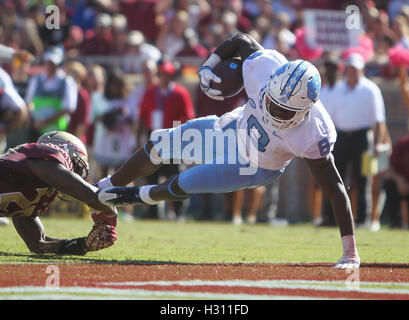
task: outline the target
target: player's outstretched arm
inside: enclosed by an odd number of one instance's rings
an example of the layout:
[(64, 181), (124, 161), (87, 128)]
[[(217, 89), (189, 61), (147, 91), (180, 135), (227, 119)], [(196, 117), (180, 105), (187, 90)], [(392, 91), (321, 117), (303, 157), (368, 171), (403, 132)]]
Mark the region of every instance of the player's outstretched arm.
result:
[(30, 159), (28, 163), (31, 170), (35, 175), (51, 187), (53, 187), (60, 192), (87, 204), (90, 207), (98, 211), (103, 212), (108, 215), (116, 215), (115, 210), (111, 207), (106, 206), (99, 202), (97, 192), (98, 194), (98, 188), (93, 186), (87, 182), (78, 175), (68, 170), (62, 165), (56, 162), (50, 160)]
[(117, 235), (114, 227), (101, 223), (96, 223), (87, 237), (83, 237), (74, 239), (57, 239), (46, 236), (44, 228), (39, 217), (37, 216), (33, 216), (31, 217), (13, 217), (12, 220), (16, 230), (31, 252), (38, 254), (50, 253), (57, 254), (83, 255), (88, 252), (103, 249), (112, 246), (117, 239)]
[(332, 154), (330, 153), (325, 158), (317, 159), (307, 159), (307, 162), (314, 176), (317, 180), (327, 198), (330, 200), (337, 223), (340, 229), (344, 251), (344, 255), (343, 256), (336, 266), (340, 268), (359, 267), (360, 261), (356, 247), (354, 233), (353, 218), (350, 201), (342, 180), (336, 168)]

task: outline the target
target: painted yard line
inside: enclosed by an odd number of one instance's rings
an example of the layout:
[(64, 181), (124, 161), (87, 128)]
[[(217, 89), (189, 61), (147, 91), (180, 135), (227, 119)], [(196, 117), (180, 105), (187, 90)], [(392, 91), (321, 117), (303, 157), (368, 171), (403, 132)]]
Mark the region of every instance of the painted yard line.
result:
[(101, 288), (75, 287), (65, 287), (58, 289), (51, 289), (44, 287), (37, 287), (27, 286), (25, 287), (18, 287), (0, 288), (0, 300), (9, 299), (53, 299), (57, 300), (64, 299), (83, 299), (87, 296), (90, 300), (94, 298), (103, 299), (109, 298), (116, 299), (121, 299), (125, 298), (134, 299), (146, 299), (147, 297), (153, 299), (181, 299), (193, 299), (248, 300), (267, 300), (300, 299), (304, 300), (309, 299), (317, 299), (312, 297), (292, 296), (282, 296), (247, 294), (234, 294), (228, 293), (224, 294), (220, 293), (196, 292), (166, 291), (156, 291), (137, 289), (123, 289)]
[[(232, 286), (238, 285), (243, 286), (261, 286), (268, 285), (271, 283), (305, 284), (330, 285), (345, 285), (345, 281), (338, 281), (330, 280), (326, 281), (318, 280), (304, 280), (282, 279), (260, 280), (245, 280), (238, 279), (234, 280), (192, 280), (170, 281), (139, 281), (117, 282), (104, 282), (100, 284), (107, 285), (118, 285), (122, 284), (127, 285), (140, 285), (144, 284), (149, 285), (149, 284), (162, 285), (174, 285), (172, 284), (187, 285), (185, 286), (191, 285), (193, 286), (210, 284)], [(409, 287), (409, 282), (391, 282), (359, 281), (360, 285), (377, 286), (396, 286)]]
[[(311, 281), (275, 280), (264, 280), (244, 281), (240, 280), (224, 281), (211, 281), (193, 280), (191, 281), (158, 281), (136, 282), (115, 282), (103, 283), (103, 285), (110, 286), (125, 286), (130, 287), (134, 286), (136, 287), (153, 285), (158, 286), (168, 286), (177, 285), (190, 287), (191, 286), (203, 286), (226, 287), (245, 287), (256, 288), (279, 289), (299, 289), (323, 291), (346, 292), (354, 291), (364, 293), (398, 294), (404, 294), (409, 295), (409, 290), (389, 288), (362, 288), (360, 283), (359, 289), (354, 289), (348, 288), (346, 282), (339, 281), (332, 283), (333, 282), (317, 281)], [(350, 283), (351, 288), (354, 283)], [(379, 283), (380, 287), (383, 283)]]

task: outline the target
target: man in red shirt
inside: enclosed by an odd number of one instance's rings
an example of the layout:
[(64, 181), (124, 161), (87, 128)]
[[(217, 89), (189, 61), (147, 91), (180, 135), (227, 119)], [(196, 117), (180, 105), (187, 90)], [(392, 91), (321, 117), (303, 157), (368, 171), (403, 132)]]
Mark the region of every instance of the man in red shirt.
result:
[(401, 223), (400, 214), (400, 205), (402, 200), (406, 200), (409, 206), (409, 136), (405, 136), (398, 141), (393, 148), (390, 158), (390, 179), (385, 180), (384, 185), (387, 196), (386, 208), (385, 208), (390, 215), (390, 223), (391, 227), (400, 227)]
[(159, 74), (159, 83), (153, 85), (147, 89), (142, 99), (140, 107), (140, 124), (138, 138), (143, 131), (152, 131), (156, 129), (169, 128), (175, 127), (173, 121), (179, 121), (178, 125), (182, 124), (188, 120), (195, 118), (195, 113), (190, 93), (187, 88), (173, 81), (173, 79), (176, 74), (176, 69), (173, 63), (169, 61), (160, 62), (158, 70)]
[(95, 30), (88, 30), (85, 34), (85, 38), (83, 43), (81, 47), (81, 53), (84, 55), (108, 55), (113, 53), (112, 44), (112, 35), (111, 31), (112, 19), (110, 15), (102, 13), (97, 16)]
[[(140, 114), (138, 132), (138, 140), (143, 142), (142, 137), (146, 134), (149, 136), (152, 131), (158, 129), (175, 127), (191, 119), (195, 118), (195, 112), (191, 96), (187, 88), (173, 81), (177, 73), (175, 65), (170, 61), (161, 61), (158, 68), (159, 78), (158, 84), (154, 84), (147, 89), (142, 99), (140, 107)], [(168, 178), (179, 173), (179, 167), (176, 163), (163, 166), (153, 174), (147, 177), (148, 184), (157, 184), (160, 176), (164, 176)], [(151, 206), (146, 218), (158, 218), (157, 206)], [(175, 214), (179, 216), (183, 206), (183, 202), (174, 202), (172, 204)]]

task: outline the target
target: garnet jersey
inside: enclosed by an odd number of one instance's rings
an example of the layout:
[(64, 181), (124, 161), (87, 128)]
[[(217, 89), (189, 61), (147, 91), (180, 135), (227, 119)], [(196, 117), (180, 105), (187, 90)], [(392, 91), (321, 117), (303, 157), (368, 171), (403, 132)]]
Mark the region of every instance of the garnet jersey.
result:
[(56, 189), (52, 188), (34, 175), (29, 168), (28, 163), (28, 159), (41, 159), (53, 161), (61, 164), (69, 170), (73, 171), (72, 162), (67, 152), (55, 145), (51, 144), (28, 143), (9, 150), (4, 154), (0, 155), (0, 217), (4, 216), (9, 217), (38, 215), (45, 211), (48, 206), (55, 198), (58, 193)]
[(294, 157), (317, 159), (325, 157), (333, 148), (336, 138), (336, 132), (333, 122), (320, 101), (317, 101), (306, 116), (303, 122), (295, 127), (283, 129), (275, 129), (264, 122), (264, 115), (262, 105), (262, 100), (270, 78), (278, 68), (288, 62), (286, 58), (277, 51), (264, 49), (254, 52), (243, 63), (243, 77), (245, 90), (249, 99), (244, 107), (240, 107), (222, 116), (216, 125), (222, 128), (233, 120), (237, 120), (237, 132), (239, 151), (241, 156), (252, 164), (252, 166), (273, 170), (279, 170), (287, 166)]

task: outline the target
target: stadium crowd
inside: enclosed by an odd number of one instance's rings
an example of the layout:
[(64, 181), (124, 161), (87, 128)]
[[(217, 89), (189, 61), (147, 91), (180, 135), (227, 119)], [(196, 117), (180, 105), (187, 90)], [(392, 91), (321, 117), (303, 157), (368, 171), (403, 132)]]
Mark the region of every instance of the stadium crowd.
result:
[[(8, 73), (22, 101), (17, 103), (23, 111), (10, 116), (7, 112), (0, 112), (0, 148), (12, 147), (22, 143), (35, 141), (42, 133), (56, 129), (70, 132), (80, 138), (86, 145), (90, 154), (92, 171), (89, 181), (98, 181), (130, 156), (152, 130), (173, 126), (173, 121), (184, 122), (195, 117), (215, 114), (219, 116), (246, 102), (245, 92), (223, 101), (211, 100), (199, 90), (196, 75), (198, 67), (223, 40), (238, 32), (249, 33), (267, 49), (275, 49), (291, 60), (301, 58), (314, 62), (322, 72), (324, 104), (333, 118), (341, 139), (355, 141), (358, 134), (363, 141), (356, 152), (365, 152), (371, 145), (370, 156), (379, 158), (384, 149), (391, 156), (390, 169), (371, 175), (363, 173), (361, 157), (351, 160), (353, 167), (351, 177), (347, 176), (346, 169), (349, 160), (342, 158), (345, 146), (337, 144), (334, 151), (336, 164), (343, 167), (341, 174), (353, 192), (357, 188), (357, 223), (364, 225), (374, 221), (373, 229), (379, 227), (378, 203), (382, 202), (382, 191), (386, 192), (386, 206), (390, 211), (392, 227), (402, 226), (397, 203), (409, 198), (409, 171), (408, 150), (407, 137), (403, 137), (394, 149), (386, 124), (384, 103), (381, 91), (369, 77), (399, 78), (404, 101), (409, 110), (409, 88), (404, 52), (409, 49), (409, 0), (314, 1), (310, 0), (59, 0), (0, 0), (0, 43), (13, 48), (30, 52), (34, 59), (16, 59), (1, 66)], [(303, 14), (306, 9), (344, 10), (351, 3), (359, 7), (363, 23), (358, 47), (328, 52), (318, 48), (311, 48), (306, 41)], [(287, 222), (277, 218), (278, 184), (225, 195), (222, 219), (231, 220), (239, 226), (242, 222), (242, 211), (247, 211), (246, 221), (252, 224), (258, 221), (281, 225)], [(354, 105), (350, 114), (340, 115), (341, 104), (333, 103), (344, 99), (348, 89), (351, 95), (350, 101), (369, 104), (370, 113), (358, 118), (365, 120), (354, 127), (343, 126), (349, 117), (357, 117)], [(311, 213), (314, 223), (325, 225), (335, 224), (324, 201), (317, 201), (319, 190), (313, 181), (310, 186)], [(140, 217), (185, 217), (188, 203), (168, 203), (165, 215), (158, 213), (157, 208), (143, 211)], [(198, 219), (208, 220), (215, 219), (211, 205), (211, 195), (202, 195)], [(168, 177), (180, 170), (178, 165), (169, 165), (149, 179), (148, 183), (154, 183), (162, 176)], [(134, 217), (133, 208), (123, 208), (123, 219)], [(395, 52), (401, 53), (400, 60), (390, 55)], [(375, 127), (373, 139), (367, 134)], [(50, 23), (58, 23), (58, 28), (50, 27)], [(6, 110), (5, 100), (0, 107)], [(364, 82), (370, 89), (362, 88)]]

